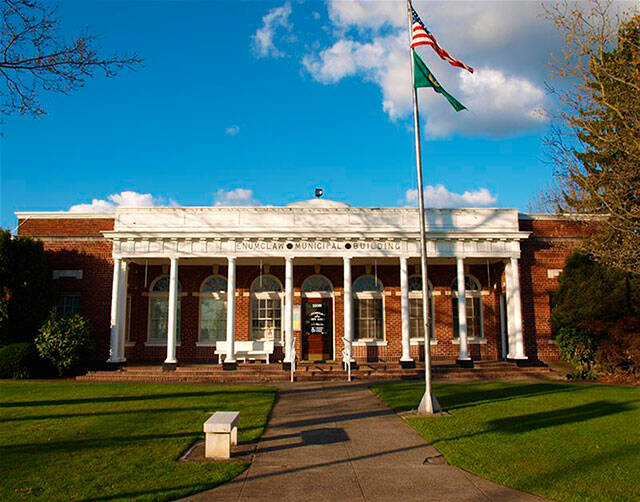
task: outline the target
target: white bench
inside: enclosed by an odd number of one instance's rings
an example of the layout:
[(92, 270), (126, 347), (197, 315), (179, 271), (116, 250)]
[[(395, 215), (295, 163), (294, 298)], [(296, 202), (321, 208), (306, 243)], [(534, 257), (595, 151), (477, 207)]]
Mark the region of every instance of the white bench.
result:
[[(235, 341), (235, 358), (244, 360), (251, 359), (251, 360), (262, 359), (269, 365), (269, 357), (274, 351), (274, 341)], [(218, 341), (216, 344), (215, 354), (219, 356), (219, 360), (222, 365), (223, 357), (227, 355), (227, 341)]]
[(216, 412), (204, 423), (205, 443), (205, 458), (230, 458), (231, 454), (231, 446), (237, 446), (237, 424), (239, 417), (239, 412)]

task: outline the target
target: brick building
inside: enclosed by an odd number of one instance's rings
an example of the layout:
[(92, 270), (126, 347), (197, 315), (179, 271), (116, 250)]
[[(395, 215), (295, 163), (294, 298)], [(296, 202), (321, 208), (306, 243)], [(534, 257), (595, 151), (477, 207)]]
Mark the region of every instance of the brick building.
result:
[[(400, 208), (353, 208), (341, 203), (319, 199), (277, 207), (223, 207), (119, 208), (114, 213), (18, 212), (19, 233), (43, 240), (59, 295), (59, 309), (64, 313), (77, 312), (90, 319), (96, 336), (97, 356), (113, 363), (155, 361), (169, 366), (182, 362), (219, 362), (219, 357), (234, 367), (235, 346), (272, 341), (274, 348), (269, 360), (288, 362), (294, 354), (300, 360), (342, 360), (345, 343), (355, 360), (399, 361), (407, 367), (424, 355), (417, 209)], [(554, 216), (520, 214), (514, 209), (428, 209), (427, 216), (429, 299), (428, 312), (431, 352), (434, 359), (457, 359), (463, 364), (485, 359), (550, 360), (559, 357), (550, 330), (550, 299), (566, 257), (582, 234), (579, 222)]]

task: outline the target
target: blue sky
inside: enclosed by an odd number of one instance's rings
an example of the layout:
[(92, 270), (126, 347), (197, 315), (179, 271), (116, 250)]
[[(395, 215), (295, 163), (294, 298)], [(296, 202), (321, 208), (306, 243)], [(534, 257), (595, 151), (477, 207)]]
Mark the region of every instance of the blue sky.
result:
[[(194, 205), (261, 203), (277, 205), (311, 197), (314, 186), (325, 187), (326, 197), (364, 206), (399, 206), (414, 202), (415, 174), (408, 82), (408, 54), (403, 3), (379, 2), (364, 6), (359, 2), (231, 2), (91, 1), (62, 1), (58, 10), (66, 38), (86, 27), (98, 37), (103, 52), (135, 51), (146, 60), (144, 68), (109, 79), (98, 76), (70, 96), (42, 95), (48, 115), (38, 118), (14, 116), (4, 118), (1, 151), (1, 226), (15, 227), (15, 210), (66, 210), (77, 204), (93, 204), (89, 209), (112, 207), (119, 202)], [(442, 186), (429, 191), (428, 205), (493, 205), (525, 209), (533, 194), (551, 180), (551, 167), (544, 162), (543, 138), (549, 124), (539, 111), (550, 103), (543, 90), (547, 72), (544, 63), (555, 43), (549, 24), (538, 16), (537, 2), (512, 2), (508, 19), (502, 3), (416, 2), (416, 7), (443, 46), (477, 70), (472, 77), (440, 61), (433, 51), (423, 48), (419, 52), (444, 86), (471, 110), (456, 114), (443, 99), (428, 89), (421, 90), (425, 185)]]

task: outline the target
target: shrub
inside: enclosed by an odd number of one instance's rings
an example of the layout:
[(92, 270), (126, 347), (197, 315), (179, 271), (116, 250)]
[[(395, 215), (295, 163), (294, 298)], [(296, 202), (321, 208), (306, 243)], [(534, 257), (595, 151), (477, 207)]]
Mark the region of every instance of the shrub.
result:
[(573, 369), (571, 376), (575, 378), (588, 379), (596, 379), (593, 367), (599, 340), (599, 336), (586, 329), (565, 327), (560, 329), (556, 337), (556, 341), (558, 345), (561, 357), (572, 365)]
[(92, 337), (89, 322), (78, 314), (59, 318), (53, 311), (49, 318), (42, 326), (36, 340), (36, 346), (41, 357), (51, 362), (61, 376), (70, 372), (78, 367), (80, 363), (84, 362), (92, 348)]
[(636, 310), (640, 302), (640, 279), (625, 272), (609, 268), (593, 261), (589, 256), (578, 253), (574, 253), (567, 258), (564, 269), (559, 278), (559, 289), (553, 296), (553, 303), (551, 315), (552, 330), (557, 334), (561, 328), (589, 327), (593, 321), (615, 321), (625, 316), (640, 314)]
[(35, 345), (31, 343), (18, 343), (8, 345), (0, 349), (0, 378), (7, 378), (20, 379), (31, 378), (37, 376), (42, 376), (42, 362), (39, 357)]
[(626, 317), (601, 328), (606, 331), (607, 336), (601, 340), (596, 352), (595, 361), (597, 371), (613, 381), (620, 382), (636, 382), (640, 380), (640, 319)]

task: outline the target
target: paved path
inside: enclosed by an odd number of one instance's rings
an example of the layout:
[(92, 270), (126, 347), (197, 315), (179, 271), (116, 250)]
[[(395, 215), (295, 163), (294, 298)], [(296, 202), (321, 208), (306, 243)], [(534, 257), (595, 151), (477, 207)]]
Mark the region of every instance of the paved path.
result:
[(342, 501), (505, 501), (541, 502), (540, 498), (503, 487), (472, 475), (461, 469), (444, 464), (423, 463), (426, 458), (439, 456), (437, 450), (426, 443), (412, 428), (380, 402), (364, 384), (300, 384), (282, 385), (267, 428), (258, 445), (253, 463), (247, 471), (227, 484), (191, 497), (189, 501)]

